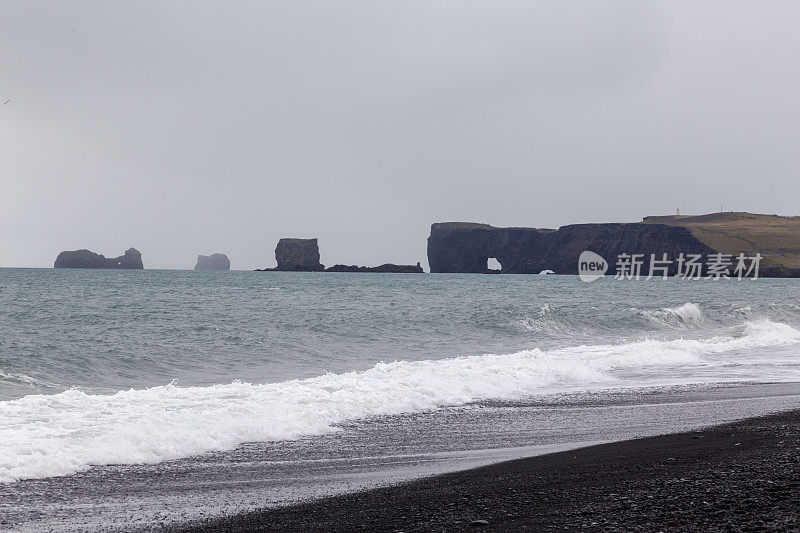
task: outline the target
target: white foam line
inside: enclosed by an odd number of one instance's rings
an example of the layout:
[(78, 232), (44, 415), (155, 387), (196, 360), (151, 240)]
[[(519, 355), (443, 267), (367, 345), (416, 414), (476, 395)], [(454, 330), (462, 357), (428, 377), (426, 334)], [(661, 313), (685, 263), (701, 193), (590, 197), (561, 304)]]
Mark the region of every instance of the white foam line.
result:
[(790, 345), (800, 342), (800, 332), (787, 325), (763, 320), (746, 324), (740, 336), (700, 340), (644, 341), (616, 345), (578, 346), (553, 351), (529, 350), (503, 355), (489, 355), (425, 361), (381, 363), (366, 371), (335, 374), (271, 384), (234, 383), (204, 387), (182, 387), (172, 384), (141, 390), (128, 390), (109, 395), (92, 395), (75, 388), (55, 395), (33, 395), (0, 403), (0, 482), (72, 474), (96, 465), (152, 463), (215, 451), (230, 450), (245, 442), (284, 440), (336, 431), (336, 424), (374, 416), (408, 413), (488, 399), (515, 400), (555, 389), (588, 390), (603, 386), (644, 386), (647, 382), (625, 380), (625, 371), (644, 370), (653, 375), (652, 383), (667, 381), (672, 369), (700, 368), (713, 363), (714, 354), (759, 347)]

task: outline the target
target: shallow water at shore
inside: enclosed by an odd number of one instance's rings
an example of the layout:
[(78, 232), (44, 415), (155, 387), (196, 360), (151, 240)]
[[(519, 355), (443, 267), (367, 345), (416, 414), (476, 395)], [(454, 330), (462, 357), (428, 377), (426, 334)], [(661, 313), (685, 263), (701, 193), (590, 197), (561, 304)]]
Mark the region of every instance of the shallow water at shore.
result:
[(237, 449), (151, 465), (122, 465), (97, 467), (80, 474), (0, 485), (0, 511), (4, 526), (20, 531), (94, 529), (129, 529), (179, 525), (214, 516), (235, 514), (260, 508), (392, 484), (431, 475), (598, 443), (686, 430), (800, 407), (799, 383), (654, 388), (636, 391), (613, 391), (547, 396), (533, 402), (487, 402), (415, 414), (392, 416), (350, 423), (334, 434), (282, 442), (250, 443)]

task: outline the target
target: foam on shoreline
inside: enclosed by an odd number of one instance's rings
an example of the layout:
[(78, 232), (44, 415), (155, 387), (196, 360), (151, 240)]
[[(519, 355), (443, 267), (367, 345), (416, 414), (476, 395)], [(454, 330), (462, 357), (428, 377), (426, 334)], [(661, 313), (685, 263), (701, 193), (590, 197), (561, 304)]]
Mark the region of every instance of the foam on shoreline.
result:
[[(670, 383), (678, 369), (684, 376), (680, 382), (714, 382), (707, 369), (731, 364), (725, 355), (762, 348), (800, 344), (800, 332), (787, 325), (764, 319), (748, 322), (730, 335), (704, 339), (642, 340), (612, 345), (583, 345), (548, 351), (536, 349), (501, 355), (487, 355), (436, 360), (383, 362), (365, 371), (323, 375), (313, 378), (263, 384), (236, 382), (205, 387), (183, 387), (173, 384), (145, 389), (120, 391), (111, 395), (88, 394), (76, 388), (54, 395), (33, 395), (0, 403), (0, 440), (5, 444), (0, 452), (0, 482), (73, 474), (94, 465), (152, 463), (234, 448), (245, 442), (285, 440), (336, 431), (336, 425), (355, 419), (416, 412), (447, 405), (459, 405), (486, 399), (511, 400), (529, 397), (543, 390), (587, 390), (600, 387), (636, 387)], [(753, 364), (796, 366), (793, 360), (769, 359), (769, 350), (762, 350), (768, 359), (753, 359)]]

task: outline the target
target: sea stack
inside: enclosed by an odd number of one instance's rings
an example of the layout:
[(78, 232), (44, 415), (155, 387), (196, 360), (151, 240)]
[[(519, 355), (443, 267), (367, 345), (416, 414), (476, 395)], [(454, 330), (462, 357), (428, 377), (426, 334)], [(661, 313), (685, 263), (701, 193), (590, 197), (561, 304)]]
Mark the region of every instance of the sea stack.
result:
[(218, 253), (214, 253), (208, 256), (204, 255), (198, 255), (197, 262), (193, 270), (230, 270), (230, 262), (228, 258), (225, 254)]
[(259, 271), (289, 271), (312, 272), (364, 273), (424, 273), (419, 261), (414, 265), (399, 265), (388, 263), (373, 267), (338, 264), (328, 268), (320, 263), (320, 253), (317, 239), (281, 238), (275, 250), (275, 256), (277, 263), (277, 268), (255, 269)]
[(54, 263), (54, 268), (76, 268), (99, 269), (143, 269), (143, 264), (140, 252), (133, 247), (125, 251), (124, 255), (114, 258), (109, 258), (86, 249), (82, 249), (73, 251), (62, 251), (58, 256)]
[(320, 263), (320, 255), (317, 239), (282, 238), (279, 241), (275, 250), (275, 256), (277, 263), (276, 271), (323, 271), (325, 266)]

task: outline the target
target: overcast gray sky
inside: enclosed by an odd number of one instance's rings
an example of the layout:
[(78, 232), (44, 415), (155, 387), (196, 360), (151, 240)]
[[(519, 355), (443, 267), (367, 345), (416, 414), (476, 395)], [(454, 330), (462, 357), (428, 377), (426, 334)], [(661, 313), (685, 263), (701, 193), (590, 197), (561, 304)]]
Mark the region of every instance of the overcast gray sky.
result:
[(699, 213), (723, 209), (800, 215), (800, 2), (405, 1), (108, 1), (61, 2), (4, 0), (0, 5), (0, 105), (0, 144), (0, 266), (50, 266), (59, 251), (84, 247), (114, 257), (133, 245), (142, 252), (146, 268), (192, 268), (198, 253), (227, 252), (235, 269), (274, 266), (274, 247), (280, 237), (319, 237), (324, 264), (424, 263), (429, 224), (436, 221), (477, 221), (500, 225), (551, 227), (580, 222), (635, 221), (648, 214)]

